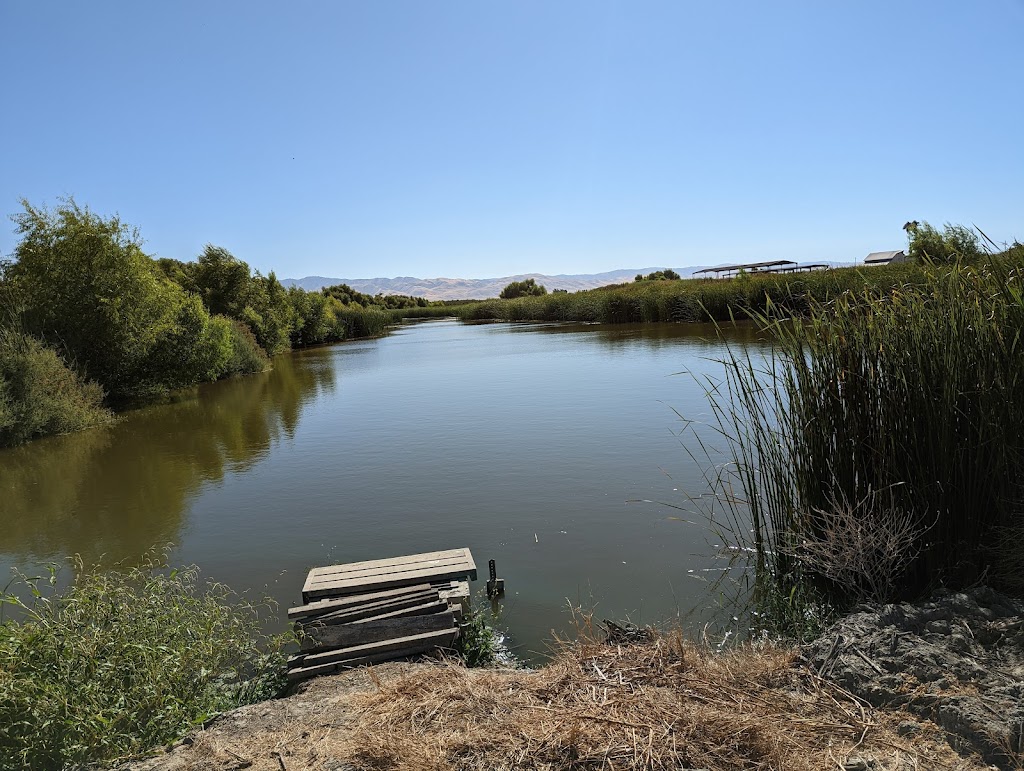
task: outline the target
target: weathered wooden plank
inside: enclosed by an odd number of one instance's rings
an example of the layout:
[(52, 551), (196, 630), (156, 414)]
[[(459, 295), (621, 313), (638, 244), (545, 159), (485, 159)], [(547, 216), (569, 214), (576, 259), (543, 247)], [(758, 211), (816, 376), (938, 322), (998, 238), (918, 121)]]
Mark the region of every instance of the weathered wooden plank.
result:
[(377, 619), (368, 619), (357, 623), (307, 628), (305, 637), (301, 641), (301, 651), (312, 651), (361, 645), (428, 632), (455, 628), (455, 621), (453, 613), (447, 610), (423, 615), (388, 617)]
[(287, 677), (289, 681), (293, 683), (319, 675), (326, 675), (363, 666), (426, 653), (439, 648), (449, 647), (457, 635), (453, 635), (450, 639), (416, 644), (402, 650), (369, 655), (365, 655), (342, 661), (306, 667), (295, 667), (288, 670)]
[(335, 610), (373, 603), (414, 594), (430, 591), (432, 587), (428, 582), (394, 589), (355, 595), (351, 595), (334, 599), (325, 599), (288, 609), (288, 619), (295, 619), (324, 614)]
[(468, 548), (401, 557), (317, 568), (310, 570), (302, 591), (303, 601), (307, 603), (318, 597), (338, 596), (361, 592), (369, 587), (379, 590), (428, 581), (438, 581), (452, 579), (476, 578), (476, 565)]
[(410, 608), (404, 608), (382, 613), (372, 617), (356, 621), (353, 623), (361, 623), (403, 616), (421, 615), (426, 614), (444, 611), (448, 609), (449, 605), (447, 601), (438, 600), (426, 603)]
[(438, 591), (439, 597), (454, 602), (465, 601), (469, 599), (470, 595), (470, 589), (468, 581), (452, 581), (442, 585), (435, 585)]
[(458, 548), (449, 550), (401, 556), (397, 557), (318, 567), (314, 567), (309, 573), (317, 576), (380, 568), (388, 569), (405, 565), (456, 558), (461, 559), (472, 558), (467, 548)]
[(445, 574), (460, 570), (464, 574), (470, 570), (469, 563), (462, 557), (410, 563), (400, 565), (377, 567), (333, 573), (312, 573), (307, 576), (307, 585), (311, 588), (321, 584), (345, 581), (366, 580), (378, 577), (424, 571)]
[(327, 614), (298, 621), (299, 626), (304, 629), (318, 625), (333, 625), (350, 623), (363, 619), (376, 617), (394, 611), (396, 615), (417, 615), (416, 610), (426, 605), (435, 605), (441, 602), (436, 591), (428, 591), (386, 602), (376, 603), (344, 609)]
[(299, 622), (314, 620), (327, 616), (359, 611), (364, 608), (413, 601), (413, 602), (422, 601), (424, 597), (438, 597), (438, 591), (428, 586), (426, 589), (420, 588), (413, 592), (403, 593), (368, 602), (339, 605), (334, 607), (326, 608), (321, 613), (300, 618)]
[(379, 590), (423, 582), (423, 581), (452, 579), (475, 578), (475, 572), (467, 574), (464, 566), (456, 568), (424, 569), (397, 574), (359, 579), (342, 580), (332, 583), (317, 583), (312, 586), (308, 585), (303, 591), (303, 599), (307, 602), (320, 597), (341, 596), (365, 591), (368, 586)]
[(362, 657), (388, 653), (393, 657), (408, 655), (407, 651), (426, 645), (426, 649), (449, 645), (457, 637), (458, 629), (454, 628), (411, 635), (381, 642), (371, 643), (332, 650), (321, 653), (315, 653), (296, 656), (289, 659), (289, 668), (317, 666), (323, 664), (348, 661)]

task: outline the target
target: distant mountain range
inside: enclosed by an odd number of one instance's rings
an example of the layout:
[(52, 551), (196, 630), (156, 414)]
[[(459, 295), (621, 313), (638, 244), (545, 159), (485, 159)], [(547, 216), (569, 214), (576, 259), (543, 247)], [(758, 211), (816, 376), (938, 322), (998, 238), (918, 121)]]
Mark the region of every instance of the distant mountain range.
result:
[[(549, 275), (535, 273), (483, 279), (439, 278), (426, 279), (411, 277), (352, 279), (311, 276), (299, 279), (284, 279), (281, 283), (287, 287), (297, 286), (308, 291), (316, 291), (324, 287), (340, 284), (346, 284), (355, 290), (365, 294), (397, 294), (424, 297), (431, 300), (482, 299), (497, 297), (505, 286), (512, 282), (532, 278), (547, 288), (549, 292), (555, 289), (574, 291), (633, 281), (637, 274), (647, 274), (665, 268), (649, 267), (645, 268), (624, 269), (595, 274)], [(676, 269), (680, 275), (688, 276), (705, 266), (694, 266)]]

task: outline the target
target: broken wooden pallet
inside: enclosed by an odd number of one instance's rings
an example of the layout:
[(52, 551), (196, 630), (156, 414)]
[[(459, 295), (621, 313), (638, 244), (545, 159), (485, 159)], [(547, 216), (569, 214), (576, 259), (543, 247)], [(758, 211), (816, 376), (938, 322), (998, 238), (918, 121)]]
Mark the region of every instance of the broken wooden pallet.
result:
[(312, 569), (303, 588), (303, 605), (288, 610), (288, 617), (294, 621), (300, 638), (300, 653), (289, 660), (289, 679), (293, 681), (350, 667), (404, 657), (451, 645), (457, 637), (464, 604), (469, 598), (469, 581), (476, 578), (475, 564), (468, 548)]
[(401, 587), (434, 581), (476, 579), (476, 566), (468, 547), (392, 558), (315, 568), (310, 571), (302, 591), (302, 599), (306, 602), (325, 597), (335, 597)]

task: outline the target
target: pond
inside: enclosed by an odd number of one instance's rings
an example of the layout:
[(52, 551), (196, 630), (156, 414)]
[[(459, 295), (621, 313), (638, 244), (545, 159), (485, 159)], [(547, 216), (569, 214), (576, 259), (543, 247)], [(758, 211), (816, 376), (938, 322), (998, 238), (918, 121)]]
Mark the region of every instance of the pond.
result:
[(482, 572), (474, 588), (482, 592), (488, 559), (495, 559), (507, 588), (500, 619), (518, 656), (542, 658), (553, 633), (572, 633), (571, 605), (605, 618), (656, 624), (682, 615), (691, 626), (714, 616), (717, 596), (707, 581), (721, 570), (720, 540), (704, 519), (693, 516), (688, 498), (708, 491), (704, 475), (711, 462), (686, 420), (711, 422), (702, 377), (721, 380), (726, 349), (757, 351), (765, 347), (751, 328), (732, 328), (720, 335), (712, 325), (630, 325), (467, 324), (446, 320), (403, 324), (385, 337), (296, 352), (276, 359), (269, 373), (204, 386), (186, 400), (131, 412), (113, 426), (0, 451), (0, 575), (81, 554), (87, 563), (139, 560), (149, 549), (168, 545), (171, 564), (197, 563), (207, 577), (277, 599), (283, 609), (298, 602), (305, 573), (312, 566), (469, 546)]

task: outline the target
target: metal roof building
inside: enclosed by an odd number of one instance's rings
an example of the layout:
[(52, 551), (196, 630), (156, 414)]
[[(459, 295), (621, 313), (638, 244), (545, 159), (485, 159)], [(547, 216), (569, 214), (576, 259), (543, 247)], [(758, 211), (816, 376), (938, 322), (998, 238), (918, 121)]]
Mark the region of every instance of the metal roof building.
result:
[(870, 253), (864, 260), (864, 265), (880, 265), (907, 262), (907, 257), (901, 249), (894, 251), (887, 251)]
[(727, 265), (700, 270), (693, 273), (695, 277), (699, 275), (709, 276), (715, 278), (733, 278), (742, 271), (752, 274), (775, 273), (808, 272), (814, 270), (828, 269), (830, 266), (824, 263), (806, 264), (799, 264), (791, 260), (778, 260), (765, 262)]

